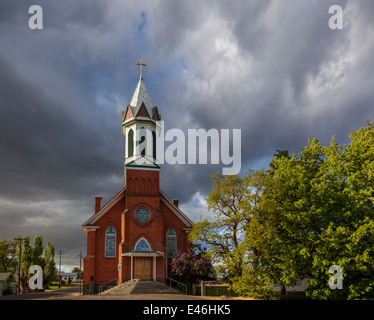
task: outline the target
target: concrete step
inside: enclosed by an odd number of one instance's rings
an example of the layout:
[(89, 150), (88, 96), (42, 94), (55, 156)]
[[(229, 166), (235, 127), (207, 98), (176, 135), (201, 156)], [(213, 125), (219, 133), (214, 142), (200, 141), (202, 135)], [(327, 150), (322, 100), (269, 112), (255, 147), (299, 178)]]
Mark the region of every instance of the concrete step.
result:
[(138, 294), (183, 294), (176, 289), (170, 287), (162, 282), (150, 280), (144, 280), (134, 279), (118, 285), (103, 292), (98, 294), (105, 295), (115, 295)]
[(98, 294), (104, 295), (113, 294), (130, 294), (134, 287), (136, 286), (137, 280), (131, 280), (133, 281), (128, 281), (124, 283), (122, 283), (103, 292)]
[(155, 281), (139, 281), (134, 288), (131, 293), (132, 294), (158, 294), (156, 293), (163, 294), (181, 294), (181, 292), (176, 289), (172, 288), (165, 284), (161, 282)]

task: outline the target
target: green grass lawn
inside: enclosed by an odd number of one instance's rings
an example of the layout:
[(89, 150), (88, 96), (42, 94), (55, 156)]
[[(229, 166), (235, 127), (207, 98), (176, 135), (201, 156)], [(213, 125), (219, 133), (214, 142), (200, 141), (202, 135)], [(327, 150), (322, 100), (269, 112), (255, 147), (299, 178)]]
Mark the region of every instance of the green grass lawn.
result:
[(62, 283), (59, 290), (58, 286), (58, 282), (53, 282), (48, 286), (49, 287), (45, 289), (45, 292), (55, 291), (60, 290), (64, 288), (76, 286), (79, 286), (79, 283), (74, 283), (68, 284), (66, 283), (62, 285)]
[(310, 298), (306, 296), (304, 292), (291, 292), (284, 295), (280, 295), (278, 296), (278, 300), (311, 300)]
[(228, 289), (229, 288), (211, 287), (207, 287), (206, 290), (206, 295), (209, 296), (232, 296), (236, 297), (238, 295), (232, 292), (230, 293)]
[[(223, 296), (238, 297), (238, 294), (231, 292), (230, 294), (228, 288), (217, 287), (211, 286), (213, 287), (207, 287), (206, 290), (206, 295), (209, 296)], [(276, 297), (277, 300), (309, 300), (311, 299), (307, 297), (304, 292), (289, 292), (285, 295), (280, 295), (279, 293)]]

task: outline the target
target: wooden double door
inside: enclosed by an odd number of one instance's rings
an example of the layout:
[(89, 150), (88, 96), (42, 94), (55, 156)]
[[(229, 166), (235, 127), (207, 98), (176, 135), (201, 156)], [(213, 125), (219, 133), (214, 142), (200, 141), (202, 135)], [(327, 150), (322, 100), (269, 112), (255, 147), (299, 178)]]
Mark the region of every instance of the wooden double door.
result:
[(152, 279), (152, 258), (150, 257), (135, 257), (134, 260), (134, 278), (137, 279)]

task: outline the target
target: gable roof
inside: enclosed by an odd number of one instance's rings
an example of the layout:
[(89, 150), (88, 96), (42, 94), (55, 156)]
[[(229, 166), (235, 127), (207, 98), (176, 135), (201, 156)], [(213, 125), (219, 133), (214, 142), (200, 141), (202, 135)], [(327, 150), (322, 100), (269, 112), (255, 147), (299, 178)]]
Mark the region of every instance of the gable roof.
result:
[(137, 112), (136, 117), (136, 118), (139, 117), (143, 117), (150, 118), (150, 116), (145, 106), (144, 102), (142, 102), (140, 107)]
[(126, 188), (123, 188), (122, 190), (107, 203), (94, 215), (82, 225), (82, 227), (86, 227), (93, 226), (96, 221), (100, 218), (111, 208), (121, 199), (124, 197)]
[(173, 203), (166, 195), (163, 191), (160, 190), (161, 200), (162, 201), (178, 216), (187, 226), (192, 228), (193, 222), (176, 206)]
[(3, 272), (5, 273), (0, 273), (0, 281), (4, 281), (15, 282), (15, 279), (12, 273), (8, 272)]
[(160, 121), (161, 119), (161, 117), (159, 113), (158, 114), (158, 110), (157, 106), (153, 108), (152, 111), (152, 119), (156, 121)]
[[(85, 228), (95, 227), (94, 224), (98, 220), (125, 196), (125, 192), (126, 188), (124, 188), (106, 204), (94, 215), (83, 224), (82, 227)], [(177, 207), (173, 204), (171, 200), (167, 197), (165, 193), (160, 190), (160, 199), (179, 219), (183, 221), (188, 228), (192, 228), (193, 222)]]
[(126, 122), (126, 121), (134, 118), (134, 116), (132, 108), (130, 105), (128, 105), (125, 112), (123, 113), (123, 117), (122, 121), (123, 123)]

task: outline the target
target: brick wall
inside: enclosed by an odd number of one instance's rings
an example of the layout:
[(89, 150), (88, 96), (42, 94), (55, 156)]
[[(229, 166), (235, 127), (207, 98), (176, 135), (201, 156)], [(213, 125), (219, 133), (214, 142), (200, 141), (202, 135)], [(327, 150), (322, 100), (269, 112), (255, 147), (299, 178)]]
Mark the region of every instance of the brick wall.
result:
[[(131, 278), (130, 261), (130, 257), (122, 257), (121, 254), (127, 251), (134, 250), (135, 245), (139, 239), (143, 237), (149, 242), (151, 249), (166, 254), (166, 232), (171, 227), (175, 228), (177, 235), (177, 250), (184, 250), (188, 245), (188, 236), (182, 229), (186, 226), (160, 198), (160, 194), (158, 186), (159, 182), (159, 171), (127, 170), (126, 175), (127, 185), (125, 195), (94, 223), (97, 228), (92, 231), (85, 230), (87, 235), (87, 256), (84, 260), (84, 275), (83, 279), (85, 285), (98, 285), (119, 277), (120, 282), (125, 282)], [(105, 235), (106, 231), (109, 226), (113, 226), (116, 232), (116, 258), (105, 258)], [(157, 280), (166, 282), (166, 259), (163, 257), (156, 257), (156, 264), (157, 268), (156, 274)], [(151, 213), (151, 217), (149, 221), (145, 223), (141, 223), (136, 220), (134, 214), (138, 207), (147, 207)], [(122, 263), (122, 271), (118, 270), (118, 263)]]

